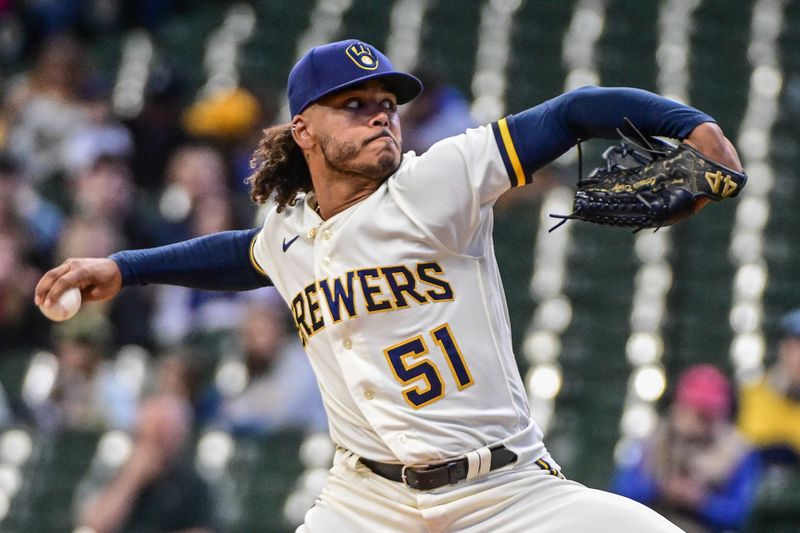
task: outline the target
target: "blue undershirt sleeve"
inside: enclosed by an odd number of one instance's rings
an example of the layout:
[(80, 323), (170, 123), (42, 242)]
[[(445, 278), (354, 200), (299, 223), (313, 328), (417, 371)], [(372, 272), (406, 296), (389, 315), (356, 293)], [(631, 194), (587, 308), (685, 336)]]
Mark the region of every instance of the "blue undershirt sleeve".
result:
[(530, 182), (531, 174), (564, 153), (578, 142), (591, 138), (617, 138), (617, 128), (624, 130), (624, 119), (628, 118), (644, 135), (684, 139), (698, 124), (715, 121), (712, 117), (694, 108), (644, 90), (629, 88), (607, 88), (591, 86), (573, 90), (520, 113), (508, 117), (492, 124), (496, 139), (513, 185), (523, 185)]
[(272, 284), (268, 277), (261, 273), (252, 258), (251, 248), (256, 236), (262, 230), (254, 229), (222, 232), (156, 248), (121, 251), (110, 256), (118, 265), (122, 274), (123, 286), (148, 284), (152, 283), (176, 285), (207, 290), (239, 291), (254, 289)]

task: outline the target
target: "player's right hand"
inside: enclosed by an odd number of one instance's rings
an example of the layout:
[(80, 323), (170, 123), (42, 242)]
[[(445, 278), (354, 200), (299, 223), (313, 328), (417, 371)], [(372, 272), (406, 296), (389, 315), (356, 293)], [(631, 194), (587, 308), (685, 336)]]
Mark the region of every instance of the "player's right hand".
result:
[(35, 290), (35, 304), (49, 306), (56, 302), (64, 292), (71, 288), (79, 287), (83, 301), (99, 301), (111, 299), (122, 289), (122, 277), (118, 266), (113, 260), (105, 258), (80, 258), (78, 259), (68, 259), (63, 263), (47, 272), (39, 281)]

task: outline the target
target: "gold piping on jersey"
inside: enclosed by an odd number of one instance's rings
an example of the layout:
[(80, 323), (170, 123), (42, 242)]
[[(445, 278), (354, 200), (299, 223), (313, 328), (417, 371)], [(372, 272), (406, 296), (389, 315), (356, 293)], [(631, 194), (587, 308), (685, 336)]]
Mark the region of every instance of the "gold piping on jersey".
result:
[(547, 462), (540, 458), (535, 461), (535, 462), (541, 469), (549, 472), (549, 474), (560, 478), (565, 479), (563, 475), (559, 471), (552, 467)]
[(516, 186), (520, 187), (526, 184), (525, 174), (512, 140), (506, 117), (497, 122), (501, 137), (507, 154), (515, 174), (517, 182)]
[(251, 264), (258, 273), (265, 277), (269, 277), (267, 273), (264, 270), (258, 263), (255, 257), (254, 250), (255, 245), (257, 237), (261, 234), (260, 230), (259, 232), (255, 234), (251, 240), (249, 248), (249, 257)]

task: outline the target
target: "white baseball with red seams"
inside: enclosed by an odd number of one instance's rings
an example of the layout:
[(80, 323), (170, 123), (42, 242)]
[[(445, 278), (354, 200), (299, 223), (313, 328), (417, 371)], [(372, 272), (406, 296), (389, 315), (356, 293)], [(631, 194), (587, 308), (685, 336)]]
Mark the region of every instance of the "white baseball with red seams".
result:
[(56, 302), (49, 306), (41, 305), (39, 307), (41, 311), (48, 319), (59, 322), (67, 320), (76, 315), (81, 306), (82, 300), (79, 288), (71, 288), (64, 292)]

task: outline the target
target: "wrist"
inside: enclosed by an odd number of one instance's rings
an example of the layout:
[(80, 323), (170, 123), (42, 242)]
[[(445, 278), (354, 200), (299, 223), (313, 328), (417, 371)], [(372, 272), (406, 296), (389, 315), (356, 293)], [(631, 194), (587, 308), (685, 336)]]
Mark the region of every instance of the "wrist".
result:
[(731, 142), (726, 138), (721, 128), (715, 122), (704, 122), (695, 127), (686, 138), (684, 141), (710, 159), (737, 172), (743, 172), (742, 167), (737, 153)]
[(703, 122), (695, 127), (686, 138), (685, 141), (691, 144), (710, 145), (716, 145), (721, 146), (725, 138), (721, 128), (714, 122)]
[(116, 268), (118, 277), (120, 281), (121, 286), (124, 287), (135, 283), (135, 275), (128, 261), (126, 260), (124, 251), (113, 254), (107, 257)]

